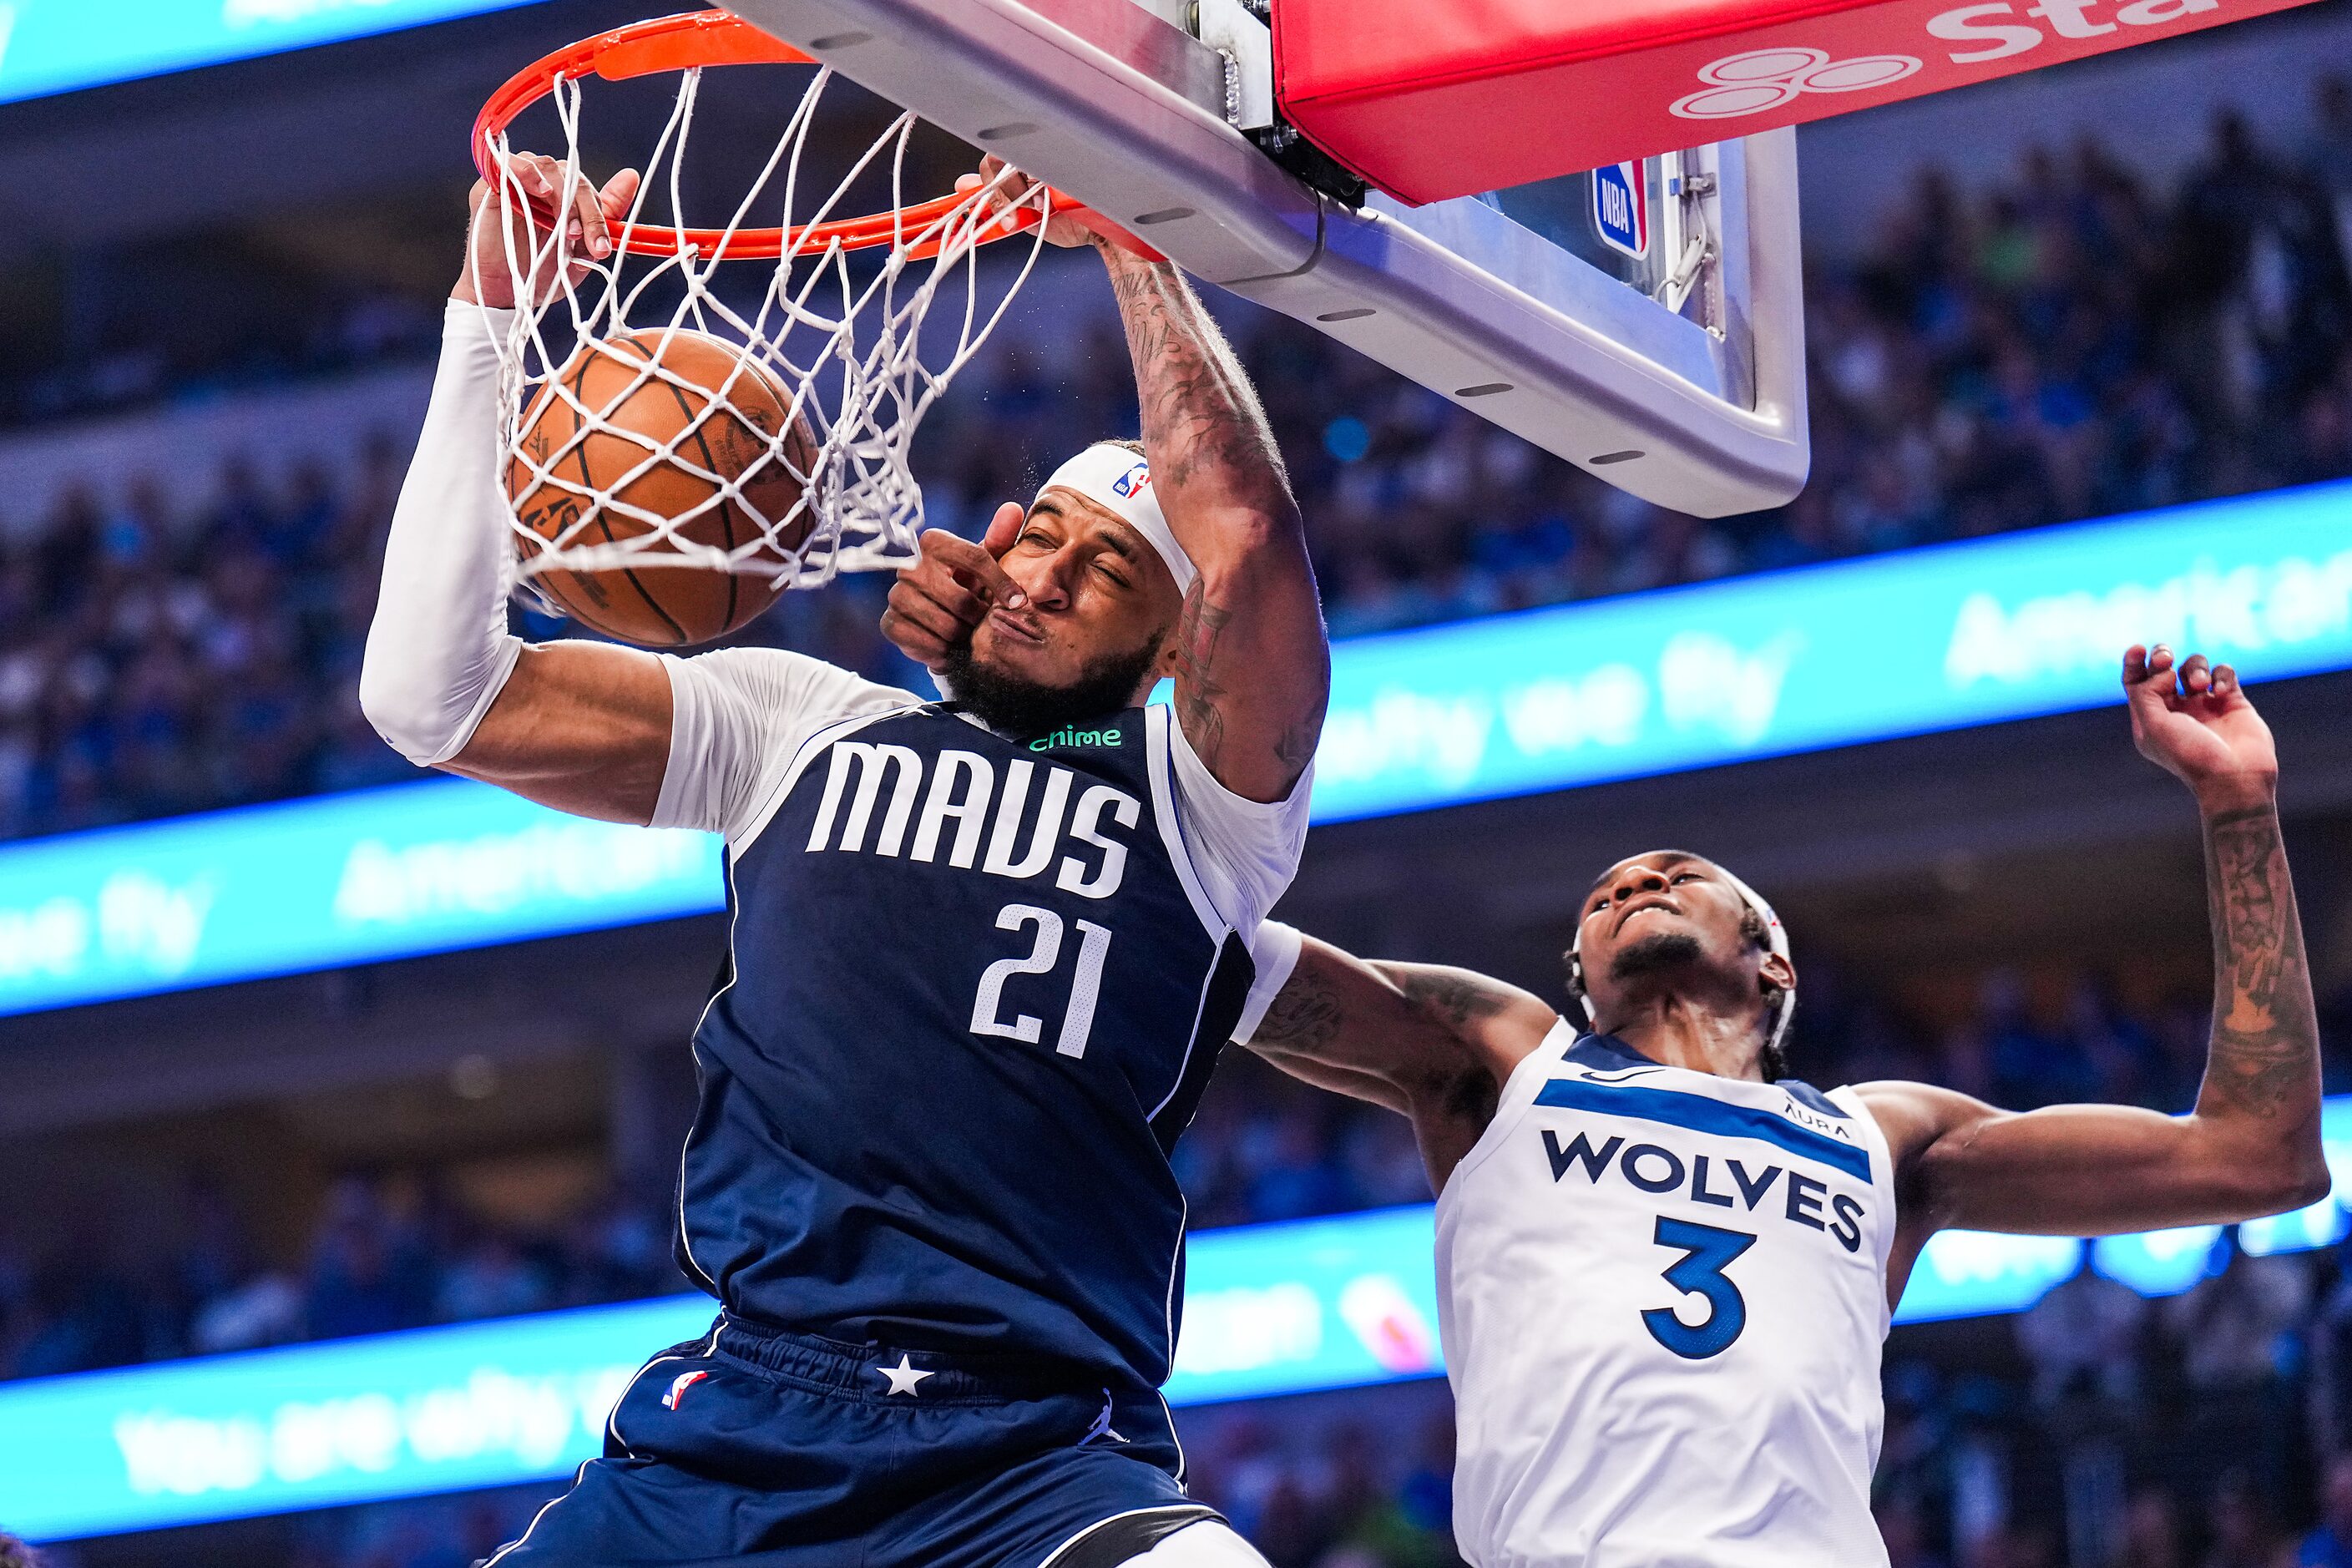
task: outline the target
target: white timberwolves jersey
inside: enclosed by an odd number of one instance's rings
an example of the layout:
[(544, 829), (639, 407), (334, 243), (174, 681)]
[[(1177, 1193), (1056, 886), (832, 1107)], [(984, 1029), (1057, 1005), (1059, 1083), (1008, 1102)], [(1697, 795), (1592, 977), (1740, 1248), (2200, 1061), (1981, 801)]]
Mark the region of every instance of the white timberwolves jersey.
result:
[(1437, 1263), (1444, 1352), (1459, 1414), (1454, 1523), (1462, 1551), (1477, 1568), (1852, 1568), (1887, 1562), (1868, 1508), (1882, 1430), (1881, 1347), (1890, 1318), (1884, 1281), (1895, 1220), (1890, 1157), (1883, 1133), (1853, 1092), (1731, 1080), (1656, 1064), (1608, 1037), (1577, 1037), (1564, 1022), (1513, 1073), (1490, 1128), (1451, 1177), (1437, 1205)]

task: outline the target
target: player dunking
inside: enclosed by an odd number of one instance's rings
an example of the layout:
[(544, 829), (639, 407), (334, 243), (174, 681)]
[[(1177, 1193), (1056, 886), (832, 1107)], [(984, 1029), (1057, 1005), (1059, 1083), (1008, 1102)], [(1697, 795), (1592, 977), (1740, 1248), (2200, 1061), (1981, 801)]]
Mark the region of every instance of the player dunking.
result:
[[(654, 1358), (619, 1400), (598, 1458), (495, 1564), (755, 1564), (779, 1568), (1089, 1568), (1145, 1559), (1155, 1568), (1228, 1568), (1262, 1560), (1183, 1489), (1182, 1459), (1164, 1403), (1181, 1288), (1183, 1205), (1166, 1158), (1253, 993), (1250, 938), (1296, 869), (1328, 662), (1297, 511), (1249, 382), (1180, 274), (1099, 244), (1124, 320), (1141, 395), (1142, 448), (1098, 443), (1063, 464), (1029, 505), (1001, 508), (982, 549), (939, 533), (892, 596), (890, 626), (951, 681), (956, 701), (930, 703), (796, 654), (748, 648), (682, 659), (587, 642), (523, 647), (504, 630), (511, 545), (497, 475), (498, 332), (513, 299), (494, 204), (478, 187), (470, 266), (453, 296), (432, 405), (394, 520), (362, 685), (367, 714), (403, 753), (580, 815), (724, 833), (730, 885), (730, 954), (693, 1041), (701, 1096), (680, 1169), (680, 1264), (723, 1308), (709, 1335)], [(635, 184), (627, 175), (582, 197), (589, 248)], [(1176, 713), (1143, 701), (1162, 676), (1175, 679)], [(1064, 217), (1047, 237), (1072, 245), (1093, 237)], [(524, 179), (554, 188), (543, 160)]]
[(2276, 766), (2271, 736), (2229, 668), (2133, 647), (2123, 668), (2138, 748), (2192, 788), (2204, 821), (2217, 990), (2207, 1070), (2194, 1110), (2179, 1117), (2104, 1104), (2007, 1113), (1945, 1088), (1885, 1081), (1822, 1092), (1781, 1077), (1780, 1049), (1797, 989), (1784, 933), (1767, 905), (1724, 868), (1689, 854), (1654, 851), (1615, 865), (1591, 887), (1570, 956), (1570, 989), (1589, 1027), (1571, 1026), (1534, 995), (1458, 969), (1364, 962), (1270, 924), (1260, 932), (1265, 968), (1296, 966), (1250, 1045), (1298, 1076), (1409, 1113), (1438, 1191), (1437, 1243), (1444, 1350), (1458, 1404), (1456, 1535), (1476, 1568), (1840, 1568), (1887, 1561), (1868, 1507), (1883, 1420), (1878, 1360), (1891, 1310), (1923, 1245), (1944, 1226), (2075, 1236), (2241, 1220), (2315, 1202), (2330, 1189), (2319, 1138), (2319, 1055), (2305, 955), (2273, 802)]

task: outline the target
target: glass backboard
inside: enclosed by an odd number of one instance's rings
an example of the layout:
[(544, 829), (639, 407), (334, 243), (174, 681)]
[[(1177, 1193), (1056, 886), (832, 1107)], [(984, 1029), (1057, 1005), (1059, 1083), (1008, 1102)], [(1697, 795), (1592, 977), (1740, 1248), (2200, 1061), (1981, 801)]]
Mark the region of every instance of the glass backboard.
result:
[(1715, 517), (1779, 505), (1802, 487), (1807, 463), (1793, 132), (1780, 131), (1474, 196), (1415, 206), (1363, 188), (1318, 158), (1274, 112), (1270, 34), (1238, 0), (730, 0), (729, 8), (859, 83), (1122, 221), (1201, 279), (1297, 318), (1621, 488), (1677, 510)]

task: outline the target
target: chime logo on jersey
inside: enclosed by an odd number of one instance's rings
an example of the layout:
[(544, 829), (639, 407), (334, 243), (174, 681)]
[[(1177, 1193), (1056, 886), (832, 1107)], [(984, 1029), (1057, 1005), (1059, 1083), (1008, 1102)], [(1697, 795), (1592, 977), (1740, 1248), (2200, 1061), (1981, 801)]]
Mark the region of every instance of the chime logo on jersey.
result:
[(709, 1373), (706, 1371), (694, 1371), (679, 1374), (674, 1378), (661, 1402), (664, 1407), (673, 1410), (677, 1409), (686, 1392), (691, 1385), (708, 1377)]
[(1118, 727), (1097, 731), (1082, 731), (1065, 727), (1028, 742), (1028, 750), (1040, 752), (1058, 748), (1114, 747), (1123, 743), (1123, 732)]
[(1093, 900), (1111, 898), (1123, 878), (1130, 847), (1112, 831), (1139, 825), (1142, 805), (1133, 795), (1052, 764), (1014, 758), (1002, 764), (972, 750), (945, 749), (928, 759), (908, 745), (843, 740), (830, 747), (829, 773), (805, 850), (863, 853), (954, 867), (1015, 879), (1034, 879), (1051, 871), (1055, 887)]

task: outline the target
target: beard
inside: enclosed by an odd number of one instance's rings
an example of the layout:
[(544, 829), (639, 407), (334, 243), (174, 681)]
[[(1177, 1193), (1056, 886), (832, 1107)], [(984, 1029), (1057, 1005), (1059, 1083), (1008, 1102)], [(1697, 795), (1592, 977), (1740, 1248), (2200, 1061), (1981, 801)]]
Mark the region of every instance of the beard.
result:
[[(1686, 932), (1661, 932), (1635, 942), (1620, 950), (1610, 963), (1611, 979), (1618, 984), (1666, 973), (1701, 963), (1705, 952), (1697, 938)], [(1767, 1039), (1759, 1056), (1759, 1067), (1764, 1082), (1776, 1083), (1790, 1075), (1785, 1048)], [(1793, 995), (1768, 984), (1764, 991), (1769, 1016), (1781, 1017), (1795, 1005)]]
[(1053, 686), (975, 662), (969, 639), (950, 649), (944, 674), (955, 700), (993, 730), (1020, 738), (1033, 737), (1130, 706), (1158, 655), (1161, 639), (1155, 637), (1137, 650), (1102, 655), (1086, 664), (1073, 682)]
[(1611, 963), (1611, 979), (1620, 984), (1679, 969), (1696, 963), (1703, 957), (1703, 950), (1696, 937), (1685, 932), (1663, 932), (1639, 940), (1620, 949)]

